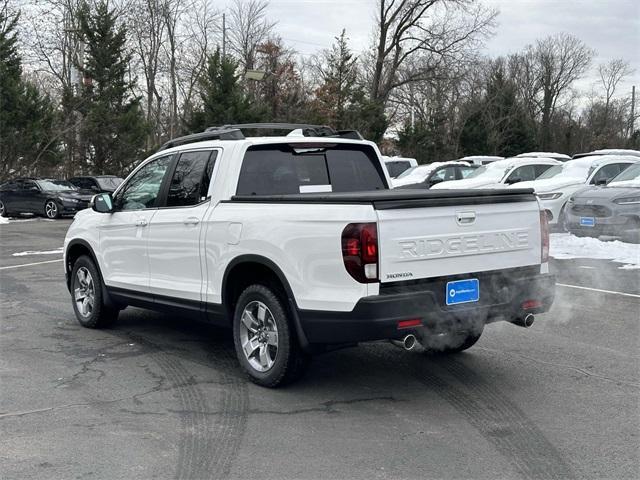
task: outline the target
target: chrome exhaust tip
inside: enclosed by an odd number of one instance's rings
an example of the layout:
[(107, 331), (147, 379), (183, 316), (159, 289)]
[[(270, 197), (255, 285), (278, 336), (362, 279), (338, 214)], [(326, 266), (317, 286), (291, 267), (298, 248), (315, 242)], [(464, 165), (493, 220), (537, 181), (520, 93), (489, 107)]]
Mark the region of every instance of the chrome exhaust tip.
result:
[(401, 348), (408, 351), (415, 349), (418, 344), (417, 338), (412, 334), (408, 334), (400, 340), (389, 340), (392, 344)]
[(522, 317), (517, 318), (511, 322), (514, 323), (514, 324), (525, 328), (528, 328), (532, 326), (534, 322), (535, 318), (533, 314), (529, 313)]
[(413, 334), (409, 334), (404, 337), (402, 341), (403, 347), (405, 350), (409, 351), (414, 349), (417, 343), (417, 339), (416, 338)]

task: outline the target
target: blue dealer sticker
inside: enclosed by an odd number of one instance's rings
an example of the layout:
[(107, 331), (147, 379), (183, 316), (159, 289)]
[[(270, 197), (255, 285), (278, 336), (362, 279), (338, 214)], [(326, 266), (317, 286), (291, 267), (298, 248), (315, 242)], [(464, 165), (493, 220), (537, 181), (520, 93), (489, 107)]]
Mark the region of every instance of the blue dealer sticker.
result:
[(473, 302), (477, 302), (479, 299), (479, 279), (467, 279), (465, 280), (454, 281), (446, 283), (446, 304), (450, 305)]

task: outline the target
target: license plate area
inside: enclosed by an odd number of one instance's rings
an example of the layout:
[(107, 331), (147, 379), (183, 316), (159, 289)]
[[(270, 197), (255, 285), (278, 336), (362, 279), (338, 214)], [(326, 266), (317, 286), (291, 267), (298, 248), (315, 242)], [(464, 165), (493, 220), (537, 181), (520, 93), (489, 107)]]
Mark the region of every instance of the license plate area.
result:
[(594, 227), (595, 225), (595, 218), (593, 217), (580, 217), (580, 226), (587, 227)]
[(452, 305), (475, 302), (479, 301), (480, 292), (478, 279), (465, 279), (455, 281), (447, 282), (445, 291), (446, 305)]

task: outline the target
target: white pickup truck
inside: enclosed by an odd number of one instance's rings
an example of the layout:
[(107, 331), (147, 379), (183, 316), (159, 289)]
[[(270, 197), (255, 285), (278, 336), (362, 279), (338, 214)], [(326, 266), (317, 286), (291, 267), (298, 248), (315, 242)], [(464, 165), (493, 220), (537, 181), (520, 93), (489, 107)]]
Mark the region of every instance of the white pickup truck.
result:
[(114, 193), (94, 196), (92, 207), (76, 214), (64, 243), (64, 266), (75, 314), (83, 326), (95, 328), (109, 324), (128, 305), (192, 315), (232, 328), (239, 363), (255, 383), (271, 387), (298, 378), (312, 354), (366, 341), (390, 340), (410, 350), (458, 352), (476, 343), (486, 323), (502, 320), (529, 327), (535, 314), (547, 311), (554, 299), (554, 277), (548, 273), (548, 233), (546, 219), (532, 190), (389, 190), (390, 181), (375, 143), (362, 140), (357, 134), (303, 125), (277, 126), (299, 133), (274, 137), (245, 137), (243, 132), (263, 125), (218, 127), (169, 142), (159, 151), (140, 164)]

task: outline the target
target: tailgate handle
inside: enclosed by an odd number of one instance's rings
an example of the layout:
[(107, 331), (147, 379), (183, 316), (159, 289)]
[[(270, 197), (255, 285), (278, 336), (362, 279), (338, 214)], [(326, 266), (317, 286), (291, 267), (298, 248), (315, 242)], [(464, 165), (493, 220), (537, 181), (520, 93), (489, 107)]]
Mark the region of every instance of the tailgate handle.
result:
[(475, 212), (471, 211), (468, 211), (464, 212), (456, 212), (456, 220), (458, 224), (463, 225), (469, 225), (475, 222), (476, 216)]

